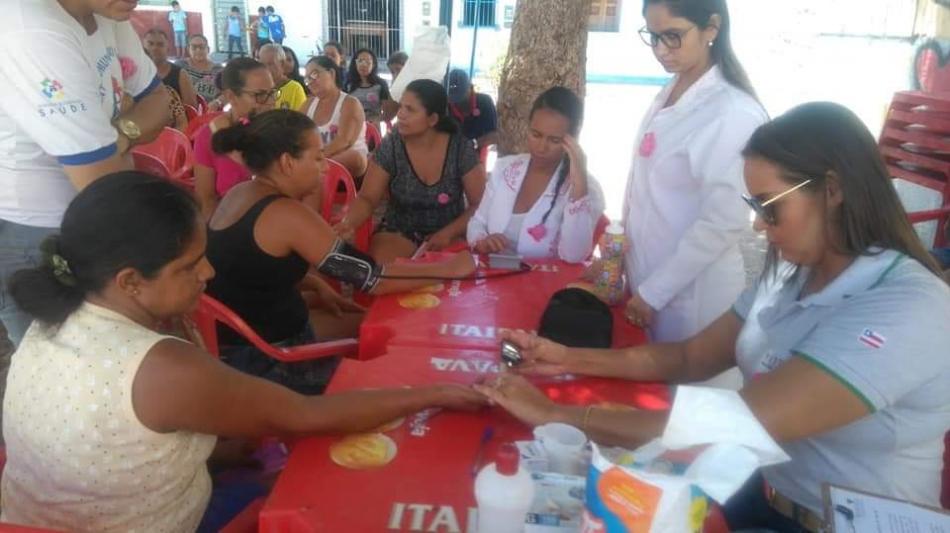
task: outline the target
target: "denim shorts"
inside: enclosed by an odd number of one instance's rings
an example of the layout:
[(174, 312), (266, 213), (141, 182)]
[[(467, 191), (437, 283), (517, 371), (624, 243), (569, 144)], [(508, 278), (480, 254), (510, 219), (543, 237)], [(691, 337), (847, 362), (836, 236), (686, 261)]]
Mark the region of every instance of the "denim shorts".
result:
[[(299, 393), (309, 395), (322, 394), (340, 362), (339, 356), (321, 358), (310, 361), (287, 363), (275, 360), (251, 345), (220, 346), (220, 356), (222, 361), (238, 370), (285, 386)], [(309, 322), (299, 334), (271, 345), (279, 347), (287, 347), (303, 345), (318, 342)]]

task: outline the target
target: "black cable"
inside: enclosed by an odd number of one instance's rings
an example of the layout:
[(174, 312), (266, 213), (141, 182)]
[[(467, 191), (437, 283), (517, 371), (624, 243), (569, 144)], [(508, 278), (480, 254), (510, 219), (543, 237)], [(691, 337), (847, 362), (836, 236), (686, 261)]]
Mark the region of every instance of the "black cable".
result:
[(426, 280), (449, 281), (460, 281), (501, 278), (524, 274), (531, 271), (531, 266), (521, 261), (519, 270), (514, 270), (502, 272), (479, 275), (474, 275), (458, 277), (438, 276), (396, 276), (383, 274), (379, 275), (379, 279), (410, 280)]

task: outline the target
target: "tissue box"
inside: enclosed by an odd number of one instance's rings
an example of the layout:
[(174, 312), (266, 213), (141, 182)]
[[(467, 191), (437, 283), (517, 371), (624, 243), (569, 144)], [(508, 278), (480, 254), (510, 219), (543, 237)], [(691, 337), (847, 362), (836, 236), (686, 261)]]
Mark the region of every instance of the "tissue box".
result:
[(541, 472), (532, 474), (535, 490), (535, 497), (531, 508), (526, 516), (525, 533), (580, 533), (583, 515), (586, 481), (584, 477)]
[(520, 453), (520, 465), (524, 467), (531, 474), (547, 472), (549, 468), (549, 461), (546, 452), (538, 442), (532, 440), (530, 441), (520, 441), (514, 442)]

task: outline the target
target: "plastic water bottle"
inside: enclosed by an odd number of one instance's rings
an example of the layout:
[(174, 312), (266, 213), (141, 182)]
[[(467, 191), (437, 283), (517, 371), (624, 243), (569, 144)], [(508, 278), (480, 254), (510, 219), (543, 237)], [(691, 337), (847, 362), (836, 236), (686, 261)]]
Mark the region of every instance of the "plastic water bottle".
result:
[(475, 481), (475, 495), (477, 503), (477, 533), (520, 533), (524, 531), (526, 516), (531, 507), (534, 497), (534, 487), (530, 474), (519, 465), (520, 455), (515, 445), (507, 443), (501, 446), (497, 453), (495, 462), (484, 467), (478, 474)]
[(626, 244), (626, 239), (623, 226), (617, 222), (610, 222), (599, 242), (601, 258), (600, 259), (602, 268), (598, 276), (594, 281), (597, 294), (611, 305), (622, 304), (624, 296), (623, 263)]

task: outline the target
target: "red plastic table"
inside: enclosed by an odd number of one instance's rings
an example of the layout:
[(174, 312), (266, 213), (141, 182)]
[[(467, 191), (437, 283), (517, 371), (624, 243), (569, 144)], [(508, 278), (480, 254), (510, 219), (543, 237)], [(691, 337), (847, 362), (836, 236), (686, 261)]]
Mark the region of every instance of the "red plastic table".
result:
[[(375, 298), (360, 328), (359, 358), (364, 360), (380, 356), (391, 346), (417, 346), (470, 349), (497, 350), (499, 331), (506, 329), (536, 330), (548, 301), (554, 293), (580, 278), (584, 266), (555, 260), (531, 261), (532, 271), (524, 274), (487, 280), (442, 282), (435, 285), (438, 289), (428, 294), (436, 298), (422, 303), (436, 306), (424, 308), (411, 308), (406, 294), (388, 295)], [(645, 333), (623, 319), (622, 307), (612, 308), (614, 315), (614, 347), (631, 346), (646, 342)], [(430, 257), (438, 260), (438, 254)]]
[[(356, 533), (363, 532), (408, 531), (465, 532), (474, 508), (473, 478), (472, 471), (485, 427), (494, 427), (494, 436), (482, 454), (483, 462), (490, 462), (497, 445), (506, 441), (530, 439), (530, 429), (497, 408), (475, 413), (425, 412), (409, 417), (396, 429), (387, 433), (399, 448), (393, 461), (379, 469), (353, 470), (336, 465), (330, 458), (329, 448), (339, 437), (307, 438), (296, 444), (286, 466), (260, 514), (260, 532), (292, 532), (315, 531)], [(415, 385), (439, 382), (471, 383), (485, 372), (497, 371), (497, 352), (446, 348), (424, 348), (403, 346), (391, 348), (388, 354), (370, 361), (343, 360), (328, 389), (330, 393), (363, 388)], [(665, 408), (668, 404), (668, 390), (665, 385), (632, 383), (614, 380), (586, 378), (574, 380), (548, 381), (541, 384), (548, 395), (560, 402), (577, 404), (622, 403), (644, 408)]]

